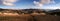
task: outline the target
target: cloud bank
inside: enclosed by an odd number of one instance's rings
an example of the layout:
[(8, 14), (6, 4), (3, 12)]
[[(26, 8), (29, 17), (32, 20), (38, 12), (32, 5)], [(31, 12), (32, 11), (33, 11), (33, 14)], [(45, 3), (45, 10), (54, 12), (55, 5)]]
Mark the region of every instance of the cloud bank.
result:
[(33, 3), (37, 6), (41, 7), (45, 4), (55, 3), (55, 1), (53, 0), (40, 0), (39, 2), (35, 1)]
[(0, 0), (0, 4), (8, 6), (14, 6), (15, 4), (14, 3), (18, 1), (16, 0)]

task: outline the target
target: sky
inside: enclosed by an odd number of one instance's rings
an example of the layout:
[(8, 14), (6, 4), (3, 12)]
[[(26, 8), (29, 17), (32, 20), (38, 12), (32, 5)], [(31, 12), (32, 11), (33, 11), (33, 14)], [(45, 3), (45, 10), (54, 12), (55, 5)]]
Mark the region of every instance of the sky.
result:
[(0, 8), (7, 9), (27, 9), (31, 8), (40, 9), (60, 9), (60, 0), (0, 0)]

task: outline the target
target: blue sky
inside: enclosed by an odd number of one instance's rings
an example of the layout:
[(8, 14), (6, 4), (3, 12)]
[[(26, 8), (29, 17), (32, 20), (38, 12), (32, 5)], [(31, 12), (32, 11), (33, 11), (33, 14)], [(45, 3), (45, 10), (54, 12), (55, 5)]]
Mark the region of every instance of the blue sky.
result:
[(34, 1), (39, 2), (41, 1), (39, 0), (19, 0), (13, 4), (15, 4), (15, 6), (11, 6), (1, 5), (0, 3), (0, 8), (11, 9), (23, 9), (32, 8), (36, 8), (47, 9), (60, 9), (60, 0), (54, 0), (55, 3), (48, 4), (44, 4), (42, 7), (37, 6), (33, 3)]

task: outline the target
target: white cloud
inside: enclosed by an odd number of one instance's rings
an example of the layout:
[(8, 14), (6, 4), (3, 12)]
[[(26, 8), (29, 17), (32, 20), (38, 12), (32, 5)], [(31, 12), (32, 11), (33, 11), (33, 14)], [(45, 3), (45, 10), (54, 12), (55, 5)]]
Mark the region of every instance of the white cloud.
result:
[(45, 7), (47, 8), (43, 8), (46, 9), (59, 9), (59, 7)]
[(43, 5), (44, 4), (34, 1), (34, 4), (37, 6), (42, 7)]
[(16, 0), (0, 0), (0, 3), (4, 4), (2, 5), (10, 6), (14, 6), (16, 4), (12, 4), (18, 1)]
[(35, 5), (41, 7), (45, 4), (55, 3), (55, 1), (53, 0), (42, 0), (38, 2), (36, 1), (33, 2)]

